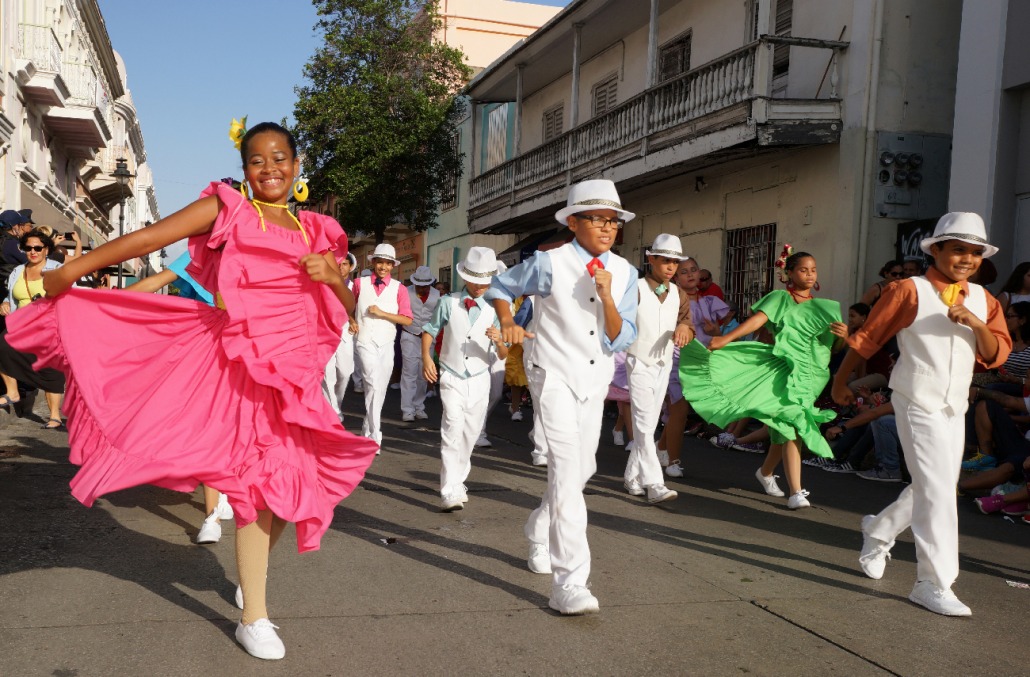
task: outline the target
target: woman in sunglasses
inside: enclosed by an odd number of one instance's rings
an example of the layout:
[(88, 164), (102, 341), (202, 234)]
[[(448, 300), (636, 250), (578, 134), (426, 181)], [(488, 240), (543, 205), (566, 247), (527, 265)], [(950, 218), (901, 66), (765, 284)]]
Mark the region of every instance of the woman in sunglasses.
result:
[[(36, 355), (16, 351), (7, 344), (5, 331), (0, 337), (0, 373), (6, 394), (0, 397), (0, 408), (11, 410), (20, 402), (19, 382), (44, 391), (50, 412), (49, 419), (41, 428), (49, 430), (64, 430), (65, 426), (60, 412), (65, 388), (65, 377), (61, 372), (49, 367), (36, 371), (31, 367), (36, 360)], [(34, 229), (21, 236), (19, 243), (28, 263), (20, 265), (12, 271), (8, 280), (8, 297), (0, 306), (0, 315), (5, 317), (45, 295), (41, 273), (60, 267), (59, 263), (48, 258), (49, 253), (54, 250), (54, 243), (48, 234), (38, 229)]]
[(865, 291), (860, 301), (871, 308), (879, 299), (884, 289), (890, 284), (903, 278), (904, 274), (903, 261), (891, 260), (884, 265), (879, 272), (882, 280), (875, 283)]

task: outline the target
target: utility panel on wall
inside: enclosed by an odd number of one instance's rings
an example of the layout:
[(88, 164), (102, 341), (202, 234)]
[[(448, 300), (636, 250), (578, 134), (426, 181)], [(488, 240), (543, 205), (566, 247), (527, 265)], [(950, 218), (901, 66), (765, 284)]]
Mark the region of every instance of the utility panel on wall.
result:
[(877, 132), (877, 154), (874, 171), (874, 213), (882, 218), (913, 219), (936, 218), (947, 211), (948, 190), (950, 178), (951, 136), (908, 133)]

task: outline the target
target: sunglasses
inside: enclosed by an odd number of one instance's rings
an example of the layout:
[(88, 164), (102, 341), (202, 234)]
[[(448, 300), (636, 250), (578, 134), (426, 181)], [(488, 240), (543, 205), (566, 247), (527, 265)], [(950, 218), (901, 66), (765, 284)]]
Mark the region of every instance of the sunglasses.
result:
[(44, 246), (24, 246), (21, 251), (28, 252), (42, 252), (47, 248)]

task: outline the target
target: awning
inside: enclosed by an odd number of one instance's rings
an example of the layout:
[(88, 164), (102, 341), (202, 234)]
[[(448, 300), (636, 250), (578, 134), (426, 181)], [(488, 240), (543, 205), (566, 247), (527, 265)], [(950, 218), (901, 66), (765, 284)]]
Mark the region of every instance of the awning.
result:
[(63, 214), (49, 202), (26, 185), (22, 183), (21, 190), (21, 209), (32, 209), (32, 220), (38, 225), (46, 225), (58, 232), (68, 232), (75, 229), (72, 220)]
[(510, 267), (516, 265), (532, 255), (539, 247), (541, 243), (555, 235), (556, 229), (548, 229), (527, 236), (499, 254), (496, 258)]

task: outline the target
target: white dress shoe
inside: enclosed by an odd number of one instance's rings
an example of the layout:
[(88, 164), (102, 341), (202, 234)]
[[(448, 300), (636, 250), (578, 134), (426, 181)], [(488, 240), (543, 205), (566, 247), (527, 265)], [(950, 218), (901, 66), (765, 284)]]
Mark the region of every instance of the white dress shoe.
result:
[(641, 496), (645, 495), (645, 490), (638, 480), (624, 480), (624, 487), (629, 494), (635, 496)]
[(251, 656), (267, 660), (279, 660), (285, 656), (285, 646), (275, 631), (277, 627), (266, 618), (261, 618), (250, 624), (244, 625), (242, 621), (238, 624), (235, 635), (237, 640)]
[(878, 580), (882, 578), (887, 560), (891, 558), (889, 550), (894, 546), (894, 540), (888, 543), (870, 536), (868, 532), (868, 525), (874, 519), (875, 515), (866, 515), (861, 522), (863, 538), (863, 545), (859, 559), (862, 570), (871, 579)]
[(552, 592), (549, 602), (549, 607), (564, 615), (579, 615), (599, 612), (598, 600), (590, 592), (586, 586), (570, 584), (559, 585), (555, 584), (552, 588)]
[(545, 467), (549, 464), (548, 463), (546, 455), (532, 454), (532, 466)]
[(462, 494), (458, 492), (452, 492), (444, 495), (441, 498), (441, 512), (451, 512), (463, 509), (464, 503)]
[(655, 484), (647, 487), (646, 493), (647, 495), (647, 500), (649, 504), (655, 504), (676, 499), (679, 495), (676, 491), (668, 489), (664, 484)]
[(550, 554), (547, 545), (536, 543), (530, 543), (530, 549), (528, 559), (528, 567), (531, 572), (539, 574), (552, 574)]

